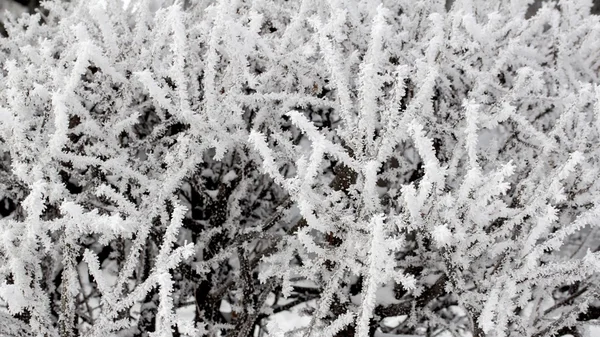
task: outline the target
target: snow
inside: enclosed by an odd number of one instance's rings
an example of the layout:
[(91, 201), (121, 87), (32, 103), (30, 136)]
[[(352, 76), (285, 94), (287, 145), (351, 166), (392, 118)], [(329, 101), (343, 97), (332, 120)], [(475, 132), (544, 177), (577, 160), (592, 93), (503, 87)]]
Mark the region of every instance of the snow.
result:
[(587, 337), (595, 337), (600, 336), (600, 324), (596, 325), (588, 325), (585, 327), (584, 336)]
[(408, 317), (407, 315), (404, 315), (400, 316), (396, 316), (386, 317), (382, 320), (382, 324), (387, 327), (391, 328), (395, 328), (396, 327), (405, 321)]
[(288, 332), (293, 331), (299, 329), (308, 327), (311, 321), (312, 317), (302, 312), (308, 308), (315, 308), (316, 301), (312, 301), (306, 302), (293, 307), (288, 311), (283, 311), (270, 316), (267, 320), (267, 324), (273, 323), (283, 332)]

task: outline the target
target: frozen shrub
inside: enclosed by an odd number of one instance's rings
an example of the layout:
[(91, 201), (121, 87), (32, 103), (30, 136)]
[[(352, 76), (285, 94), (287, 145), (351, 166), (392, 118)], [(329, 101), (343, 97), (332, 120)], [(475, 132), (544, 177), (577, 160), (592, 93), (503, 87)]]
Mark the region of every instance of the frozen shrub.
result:
[[(48, 1), (42, 14), (24, 16), (6, 23), (7, 38), (0, 38), (0, 256), (0, 333), (7, 335), (64, 336), (372, 336), (380, 333), (490, 337), (573, 334), (600, 314), (598, 295), (600, 194), (600, 19), (590, 14), (591, 0), (546, 1), (535, 13), (527, 10), (532, 1), (442, 0), (219, 1), (79, 0), (70, 2)], [(278, 314), (301, 306), (310, 323), (290, 332)]]

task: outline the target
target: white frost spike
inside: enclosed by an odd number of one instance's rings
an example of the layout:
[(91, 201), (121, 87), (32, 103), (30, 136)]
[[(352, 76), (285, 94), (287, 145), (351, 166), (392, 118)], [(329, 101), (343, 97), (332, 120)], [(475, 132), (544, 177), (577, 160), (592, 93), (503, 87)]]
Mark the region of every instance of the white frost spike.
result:
[(559, 178), (560, 180), (564, 180), (575, 170), (575, 166), (583, 162), (584, 158), (583, 154), (578, 151), (574, 151), (571, 155), (569, 159), (566, 163), (563, 168), (560, 172), (559, 174)]
[(358, 169), (359, 165), (354, 159), (350, 157), (345, 149), (337, 143), (333, 143), (326, 138), (317, 128), (312, 122), (308, 120), (304, 114), (294, 110), (287, 112), (293, 124), (300, 128), (306, 135), (311, 142), (318, 144), (322, 147), (322, 151), (331, 155), (342, 162), (346, 165), (352, 168)]
[(134, 75), (138, 77), (139, 81), (145, 86), (149, 93), (152, 98), (164, 109), (171, 111), (175, 110), (170, 99), (168, 97), (166, 92), (158, 84), (154, 79), (152, 73), (148, 70), (138, 72), (134, 72)]
[(524, 254), (526, 254), (532, 250), (537, 240), (543, 236), (546, 233), (550, 227), (558, 218), (557, 213), (559, 212), (552, 205), (548, 205), (545, 212), (537, 218), (536, 225), (532, 229), (526, 241), (524, 249)]
[(268, 145), (266, 141), (266, 137), (262, 133), (252, 130), (249, 136), (249, 141), (253, 146), (256, 151), (258, 151), (263, 158), (263, 167), (266, 173), (272, 176), (272, 177), (278, 184), (285, 185), (285, 181), (284, 177), (280, 174), (271, 150)]
[(53, 95), (52, 102), (53, 107), (54, 105), (54, 113), (55, 117), (54, 119), (55, 131), (50, 140), (48, 145), (52, 154), (61, 154), (63, 146), (67, 143), (68, 139), (67, 134), (69, 125), (68, 110), (65, 97), (61, 94), (57, 93)]
[(444, 38), (444, 17), (438, 13), (433, 13), (428, 17), (431, 22), (432, 31), (434, 35), (431, 39), (428, 47), (425, 53), (429, 64), (435, 64), (437, 55), (438, 55), (440, 49), (443, 48)]
[(324, 144), (320, 143), (314, 143), (312, 146), (313, 150), (308, 163), (305, 174), (303, 184), (303, 188), (309, 188), (313, 183), (315, 178), (319, 172), (320, 165), (322, 161), (324, 153)]
[(469, 164), (472, 168), (477, 167), (477, 150), (478, 136), (477, 132), (478, 128), (478, 113), (479, 105), (468, 101), (462, 104), (465, 107), (467, 124), (465, 131), (466, 135), (466, 145), (468, 153), (469, 160)]
[(157, 332), (157, 336), (164, 337), (168, 337), (172, 336), (172, 327), (175, 323), (175, 319), (172, 294), (173, 290), (173, 281), (170, 273), (166, 272), (158, 276), (158, 282), (160, 287), (159, 292), (160, 303), (156, 317), (155, 330)]
[(366, 62), (362, 64), (360, 74), (362, 86), (360, 87), (361, 103), (361, 117), (358, 126), (361, 130), (366, 145), (370, 146), (373, 141), (374, 135), (374, 131), (377, 127), (379, 110), (378, 97), (381, 97), (381, 89), (385, 80), (381, 74), (381, 70), (382, 56), (385, 55), (382, 51), (384, 43), (384, 35), (388, 28), (386, 26), (385, 17), (388, 11), (381, 3), (377, 8), (377, 13), (373, 21), (371, 32), (371, 38), (366, 57)]
[(585, 268), (591, 272), (596, 272), (600, 271), (600, 261), (599, 257), (600, 253), (592, 253), (590, 249), (588, 248), (586, 255), (583, 257), (582, 261)]
[(364, 199), (366, 208), (371, 211), (375, 211), (379, 203), (379, 195), (378, 197), (376, 182), (377, 184), (377, 171), (380, 166), (378, 162), (374, 161), (370, 161), (365, 165), (364, 172), (365, 177), (364, 188)]
[(369, 268), (367, 274), (367, 283), (363, 286), (361, 312), (357, 322), (357, 332), (355, 336), (360, 337), (364, 337), (368, 336), (369, 326), (369, 322), (376, 304), (376, 293), (381, 281), (381, 273), (385, 259), (386, 251), (384, 235), (384, 216), (380, 214), (375, 216), (371, 219), (372, 231), (372, 236), (369, 254)]
[(410, 214), (413, 219), (417, 219), (419, 216), (419, 212), (422, 205), (418, 203), (417, 196), (417, 191), (413, 185), (406, 185), (402, 187), (402, 196), (405, 202)]
[(421, 124), (420, 124), (415, 120), (408, 125), (408, 130), (412, 137), (416, 148), (424, 163), (426, 179), (433, 183), (437, 183), (439, 188), (443, 186), (446, 173), (446, 169), (441, 167), (438, 159), (437, 159), (432, 140), (427, 135)]
[(336, 335), (336, 334), (354, 321), (354, 313), (350, 312), (346, 312), (333, 321), (321, 334), (322, 337), (331, 337)]
[(393, 242), (397, 242), (399, 240), (386, 238), (384, 217), (383, 213), (372, 216), (370, 223), (371, 229), (371, 241), (369, 249), (368, 262), (368, 269), (365, 274), (366, 280), (362, 290), (362, 296), (361, 311), (357, 321), (357, 332), (355, 336), (360, 337), (364, 337), (368, 336), (369, 328), (369, 323), (372, 316), (376, 303), (376, 294), (380, 285), (385, 283), (394, 278), (398, 280), (408, 289), (414, 289), (416, 281), (411, 276), (399, 274), (389, 266), (393, 265), (394, 258), (393, 251), (389, 248), (394, 246)]
[(38, 219), (42, 214), (45, 209), (44, 200), (46, 193), (47, 183), (41, 180), (34, 182), (31, 192), (25, 199), (22, 203), (23, 206), (27, 212), (28, 218), (33, 219)]
[(103, 36), (104, 42), (112, 59), (114, 59), (117, 57), (119, 50), (117, 43), (118, 39), (113, 28), (112, 23), (109, 17), (106, 12), (106, 6), (102, 6), (99, 2), (97, 4), (89, 6), (89, 11), (91, 15), (94, 20), (98, 24)]
[(434, 228), (432, 232), (432, 236), (435, 241), (436, 245), (440, 248), (446, 246), (447, 246), (451, 243), (452, 239), (452, 234), (447, 224), (443, 224), (445, 225), (439, 225)]
[(187, 79), (185, 73), (185, 62), (187, 55), (187, 39), (185, 29), (185, 15), (181, 10), (179, 4), (177, 4), (171, 7), (168, 17), (172, 27), (173, 37), (173, 42), (171, 47), (174, 57), (173, 63), (171, 71), (176, 84), (179, 97), (180, 112), (184, 121), (190, 122), (191, 118), (191, 112), (189, 106), (187, 87)]
[(486, 334), (493, 330), (495, 326), (494, 319), (498, 304), (500, 290), (498, 285), (490, 292), (488, 299), (480, 316), (478, 322), (480, 327)]
[(595, 125), (597, 130), (600, 134), (600, 85), (595, 85), (594, 87), (596, 96), (595, 94), (596, 101), (594, 105), (595, 117)]
[(401, 274), (396, 278), (396, 282), (397, 282), (401, 283), (403, 287), (407, 290), (411, 291), (416, 289), (416, 287), (417, 281), (413, 275), (407, 274)]

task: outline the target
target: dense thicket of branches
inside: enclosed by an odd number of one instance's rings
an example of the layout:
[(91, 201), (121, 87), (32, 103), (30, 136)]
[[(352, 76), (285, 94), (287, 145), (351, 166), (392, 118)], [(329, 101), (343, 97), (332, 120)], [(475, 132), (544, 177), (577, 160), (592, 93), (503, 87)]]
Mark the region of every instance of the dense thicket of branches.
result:
[[(42, 11), (5, 22), (6, 37), (0, 38), (0, 299), (0, 334), (11, 336), (371, 336), (384, 333), (429, 336), (515, 336), (580, 335), (582, 326), (600, 317), (598, 297), (600, 188), (600, 18), (590, 14), (591, 0), (547, 1), (534, 12), (529, 1), (305, 0), (301, 1), (233, 0), (205, 1), (133, 0), (125, 6), (118, 0), (47, 1)], [(309, 323), (289, 332), (279, 315), (292, 309)]]

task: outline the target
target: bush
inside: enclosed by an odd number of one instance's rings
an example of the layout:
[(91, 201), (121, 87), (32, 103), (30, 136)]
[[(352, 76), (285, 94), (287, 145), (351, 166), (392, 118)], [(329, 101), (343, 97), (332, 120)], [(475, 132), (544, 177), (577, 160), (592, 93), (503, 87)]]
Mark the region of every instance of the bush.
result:
[[(591, 1), (573, 0), (546, 3), (536, 12), (528, 11), (530, 1), (441, 1), (387, 0), (378, 5), (370, 1), (159, 1), (81, 0), (70, 3), (48, 1), (42, 14), (26, 15), (5, 24), (8, 37), (0, 39), (0, 147), (1, 151), (0, 296), (7, 310), (0, 312), (0, 332), (9, 335), (66, 336), (368, 336), (388, 334), (475, 336), (540, 336), (581, 333), (581, 327), (600, 316), (598, 246), (600, 138), (600, 19), (590, 13)], [(307, 323), (291, 331), (284, 317), (301, 318)]]

